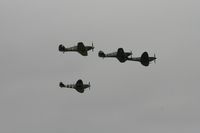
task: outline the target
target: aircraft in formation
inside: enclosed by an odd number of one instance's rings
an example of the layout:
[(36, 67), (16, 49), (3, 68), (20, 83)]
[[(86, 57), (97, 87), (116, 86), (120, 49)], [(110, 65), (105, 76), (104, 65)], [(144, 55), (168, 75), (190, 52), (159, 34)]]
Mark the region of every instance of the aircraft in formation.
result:
[(145, 52), (140, 56), (142, 57), (131, 57), (131, 59), (129, 60), (133, 61), (137, 61), (141, 63), (141, 64), (145, 66), (149, 66), (150, 62), (154, 61), (155, 64), (156, 62), (156, 58), (157, 60), (155, 53), (153, 57), (149, 57), (148, 53), (146, 52)]
[(88, 51), (91, 50), (93, 51), (94, 49), (93, 43), (92, 42), (92, 46), (85, 46), (83, 42), (78, 42), (76, 46), (69, 47), (67, 48), (61, 44), (60, 43), (58, 50), (59, 48), (59, 51), (64, 53), (65, 52), (77, 52), (81, 54), (83, 56), (88, 56)]
[(106, 54), (102, 51), (99, 51), (98, 55), (100, 56), (98, 57), (107, 58), (116, 58), (122, 63), (126, 62), (127, 61), (136, 61), (141, 62), (141, 64), (145, 66), (149, 66), (150, 62), (153, 61), (155, 62), (157, 58), (156, 57), (154, 53), (154, 57), (149, 57), (149, 56), (147, 52), (145, 52), (140, 56), (142, 57), (134, 57), (133, 59), (132, 55), (132, 51), (130, 52), (124, 52), (124, 49), (122, 48), (118, 48), (117, 52), (110, 53)]
[[(157, 57), (156, 59), (155, 53), (153, 57), (149, 57), (149, 56), (148, 52), (144, 52), (141, 56), (142, 57), (132, 57), (132, 51), (130, 52), (124, 52), (124, 49), (122, 48), (118, 48), (117, 52), (114, 52), (106, 54), (102, 51), (99, 51), (98, 56), (102, 58), (116, 58), (120, 61), (119, 62), (123, 63), (127, 61), (135, 61), (139, 62), (144, 66), (149, 66), (150, 62), (154, 61), (155, 64)], [(94, 49), (93, 43), (92, 42), (92, 46), (85, 46), (83, 42), (78, 42), (76, 46), (65, 48), (61, 43), (58, 48), (59, 51), (64, 53), (65, 52), (77, 52), (81, 54), (83, 56), (88, 56), (88, 51), (91, 50), (93, 51)], [(85, 89), (88, 88), (90, 89), (90, 82), (87, 84), (83, 84), (83, 82), (80, 78), (76, 83), (77, 84), (68, 84), (66, 85), (61, 82), (59, 84), (60, 87), (63, 88), (72, 88), (79, 92), (80, 93), (84, 93)]]
[(83, 82), (80, 78), (75, 84), (68, 84), (66, 85), (61, 82), (59, 84), (60, 87), (63, 88), (70, 88), (74, 89), (80, 93), (84, 93), (85, 89), (88, 88), (89, 88), (90, 91), (90, 85), (91, 87), (90, 82), (87, 84), (83, 84)]

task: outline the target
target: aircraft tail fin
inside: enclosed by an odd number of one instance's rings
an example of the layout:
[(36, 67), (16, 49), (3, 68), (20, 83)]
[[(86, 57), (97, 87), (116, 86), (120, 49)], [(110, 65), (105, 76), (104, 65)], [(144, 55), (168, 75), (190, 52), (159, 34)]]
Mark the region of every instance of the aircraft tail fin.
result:
[(60, 52), (64, 52), (65, 50), (65, 46), (64, 46), (61, 44), (60, 44), (58, 49)]
[(99, 51), (98, 56), (104, 58), (105, 57), (105, 53), (103, 51)]
[(61, 88), (66, 87), (61, 81), (59, 84), (59, 85)]

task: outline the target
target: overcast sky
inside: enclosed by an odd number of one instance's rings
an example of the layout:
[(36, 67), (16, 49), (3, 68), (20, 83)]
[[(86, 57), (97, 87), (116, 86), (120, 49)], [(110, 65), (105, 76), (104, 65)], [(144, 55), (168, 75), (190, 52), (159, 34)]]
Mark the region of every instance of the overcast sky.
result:
[[(200, 132), (200, 96), (199, 84), (200, 80), (199, 46), (200, 38), (200, 0), (194, 0), (83, 0), (0, 0), (0, 7), (0, 121), (0, 133), (7, 133), (120, 133), (124, 132), (129, 133), (177, 133)], [(152, 57), (155, 52), (158, 59), (156, 64), (152, 63), (149, 67), (145, 67), (137, 62), (129, 62), (121, 63), (116, 59), (102, 59), (97, 56), (100, 49), (106, 52), (115, 52), (119, 47), (123, 47), (125, 51), (133, 50), (133, 56), (140, 56), (146, 50)], [(72, 46), (81, 41), (90, 46), (93, 40), (95, 47), (95, 52), (89, 52), (89, 57), (84, 57), (77, 53), (67, 53), (63, 54), (58, 51), (58, 45)], [(65, 83), (75, 83), (78, 79), (82, 79), (86, 83), (91, 82), (91, 91), (86, 90), (84, 94), (80, 94), (74, 90), (59, 88), (58, 84), (61, 80)]]

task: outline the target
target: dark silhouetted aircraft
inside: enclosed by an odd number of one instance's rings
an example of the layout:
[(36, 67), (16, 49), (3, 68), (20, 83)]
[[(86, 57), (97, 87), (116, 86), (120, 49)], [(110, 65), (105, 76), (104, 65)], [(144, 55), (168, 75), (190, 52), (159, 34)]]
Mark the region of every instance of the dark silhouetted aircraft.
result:
[(153, 61), (155, 62), (153, 63), (156, 63), (156, 59), (157, 59), (154, 53), (154, 57), (149, 57), (148, 53), (146, 52), (145, 52), (140, 56), (142, 57), (132, 57), (127, 60), (136, 61), (137, 61), (141, 63), (141, 64), (145, 66), (149, 66), (150, 62)]
[(59, 51), (64, 53), (65, 52), (77, 52), (84, 56), (87, 56), (88, 55), (88, 51), (91, 50), (93, 51), (94, 49), (93, 43), (92, 42), (92, 46), (86, 46), (82, 43), (84, 42), (79, 42), (78, 41), (77, 46), (69, 47), (70, 48), (65, 48), (65, 46), (64, 46), (61, 44), (60, 43), (58, 50), (59, 48)]
[(110, 58), (116, 58), (122, 63), (123, 63), (128, 60), (129, 60), (129, 56), (132, 55), (132, 52), (124, 52), (123, 48), (118, 48), (117, 52), (113, 52), (113, 53), (106, 54), (102, 51), (99, 51), (98, 55), (100, 56), (98, 57), (107, 58), (109, 57)]
[(70, 84), (66, 85), (61, 82), (60, 81), (59, 85), (62, 89), (63, 87), (68, 88), (72, 88), (76, 90), (80, 93), (84, 93), (84, 90), (87, 88), (91, 89), (90, 88), (90, 82), (87, 84), (83, 84), (83, 82), (80, 78), (76, 83), (77, 84)]

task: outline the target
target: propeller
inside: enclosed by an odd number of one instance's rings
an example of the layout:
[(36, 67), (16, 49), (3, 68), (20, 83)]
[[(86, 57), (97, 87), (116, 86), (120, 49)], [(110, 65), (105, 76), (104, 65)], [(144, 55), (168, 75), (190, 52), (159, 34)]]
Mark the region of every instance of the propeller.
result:
[(94, 50), (94, 46), (92, 41), (92, 53)]
[(91, 86), (90, 83), (90, 82), (88, 83), (89, 87), (89, 91)]
[(156, 65), (156, 58), (157, 60), (155, 53), (154, 55), (154, 62)]

